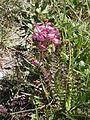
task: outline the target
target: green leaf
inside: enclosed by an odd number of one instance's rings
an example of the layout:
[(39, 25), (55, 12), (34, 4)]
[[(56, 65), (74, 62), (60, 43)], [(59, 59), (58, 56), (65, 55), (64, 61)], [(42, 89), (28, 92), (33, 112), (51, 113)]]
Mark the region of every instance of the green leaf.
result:
[(88, 11), (89, 9), (90, 11), (90, 0), (87, 0)]
[(71, 97), (69, 95), (66, 101), (66, 110), (69, 111), (71, 107)]

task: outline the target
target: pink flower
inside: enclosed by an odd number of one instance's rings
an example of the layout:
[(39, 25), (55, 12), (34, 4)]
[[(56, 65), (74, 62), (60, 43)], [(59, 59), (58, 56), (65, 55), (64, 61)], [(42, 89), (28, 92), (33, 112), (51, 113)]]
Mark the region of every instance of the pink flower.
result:
[(46, 29), (43, 29), (40, 33), (46, 38), (47, 38), (48, 32), (49, 31), (45, 28)]
[(52, 23), (50, 22), (46, 22), (45, 24), (46, 28), (52, 26)]
[(57, 28), (55, 27), (52, 32), (56, 34), (57, 36), (59, 32)]
[(34, 65), (40, 66), (44, 63), (37, 61), (39, 60), (33, 60), (31, 63)]
[(44, 50), (48, 49), (47, 48), (46, 46), (41, 43), (39, 43), (39, 49)]
[(35, 28), (36, 26), (37, 31), (40, 32), (46, 27), (41, 25), (43, 24), (39, 23), (36, 23)]
[(49, 33), (48, 36), (50, 40), (54, 39), (55, 35), (54, 33)]
[(33, 35), (33, 39), (36, 40), (38, 37), (39, 36), (38, 33), (34, 33)]
[(41, 42), (45, 41), (45, 39), (42, 33), (40, 33), (37, 38), (37, 40), (39, 40)]
[(59, 36), (55, 36), (53, 40), (52, 38), (52, 41), (56, 47), (58, 45), (60, 40), (61, 40), (61, 37)]
[(59, 39), (55, 38), (53, 40), (54, 45), (57, 46), (59, 43)]
[(36, 23), (35, 27), (37, 31), (37, 33), (36, 31), (33, 35), (33, 39), (36, 40), (38, 40), (38, 47), (43, 50), (47, 48), (48, 46), (46, 46), (46, 43), (48, 45), (47, 42), (50, 43), (48, 44), (54, 43), (55, 47), (56, 46), (58, 45), (60, 40), (61, 40), (61, 37), (59, 35), (59, 31), (57, 27), (53, 27), (51, 22), (45, 22), (45, 25), (43, 25), (40, 23)]

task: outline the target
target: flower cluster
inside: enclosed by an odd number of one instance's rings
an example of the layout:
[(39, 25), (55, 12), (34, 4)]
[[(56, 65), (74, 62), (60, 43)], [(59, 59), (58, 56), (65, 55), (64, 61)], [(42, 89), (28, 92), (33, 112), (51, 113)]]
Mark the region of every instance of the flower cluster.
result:
[[(57, 27), (53, 27), (51, 22), (45, 22), (45, 24), (43, 25), (40, 23), (36, 23), (35, 28), (35, 30), (32, 37), (33, 37), (33, 40), (34, 42), (41, 51), (48, 50), (49, 45), (54, 44), (55, 48), (56, 47), (58, 46), (61, 39), (60, 34), (59, 36), (59, 31)], [(32, 63), (34, 65), (39, 66), (43, 65), (43, 63), (38, 61), (39, 60), (33, 60)]]
[(61, 39), (60, 35), (59, 34), (58, 28), (57, 27), (53, 27), (51, 22), (46, 22), (45, 25), (43, 25), (40, 23), (36, 23), (35, 27), (36, 31), (35, 33), (34, 31), (33, 38), (34, 42), (37, 41), (38, 42), (38, 46), (40, 50), (46, 50), (49, 44), (53, 43), (55, 46), (55, 47), (58, 46), (59, 42)]

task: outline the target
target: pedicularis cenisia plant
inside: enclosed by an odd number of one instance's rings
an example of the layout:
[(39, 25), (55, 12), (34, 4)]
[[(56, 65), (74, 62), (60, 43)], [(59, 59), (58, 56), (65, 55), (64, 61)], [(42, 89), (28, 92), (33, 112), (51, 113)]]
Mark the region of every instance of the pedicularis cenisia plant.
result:
[[(59, 31), (57, 27), (54, 27), (52, 23), (50, 22), (44, 22), (44, 24), (40, 23), (36, 23), (35, 26), (35, 30), (32, 37), (33, 39), (33, 41), (38, 49), (39, 49), (39, 51), (43, 52), (48, 51), (50, 46), (54, 46), (52, 47), (57, 48), (61, 42), (61, 36), (59, 35)], [(33, 59), (32, 64), (37, 65), (42, 65), (43, 63), (37, 60), (34, 60)]]

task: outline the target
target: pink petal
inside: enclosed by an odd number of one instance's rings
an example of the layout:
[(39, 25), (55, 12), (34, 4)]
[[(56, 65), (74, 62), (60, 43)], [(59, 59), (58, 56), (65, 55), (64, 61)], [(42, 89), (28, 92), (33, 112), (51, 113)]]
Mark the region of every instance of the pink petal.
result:
[(56, 47), (59, 43), (59, 40), (55, 38), (53, 42)]
[(46, 27), (44, 26), (40, 23), (36, 23), (35, 28), (36, 26), (37, 31), (40, 32)]
[(38, 33), (34, 33), (33, 35), (33, 39), (36, 40), (38, 37)]
[(41, 50), (45, 50), (47, 47), (44, 45), (40, 43), (39, 42), (39, 47)]
[(50, 26), (46, 27), (46, 28), (49, 33), (52, 32), (53, 28)]
[(46, 41), (45, 40), (45, 39), (43, 35), (41, 34), (39, 34), (37, 38), (40, 42)]
[(44, 30), (40, 33), (40, 35), (41, 33), (46, 40), (48, 36), (48, 32), (45, 30)]
[(48, 35), (48, 36), (50, 40), (54, 39), (55, 35), (53, 32), (53, 34), (51, 33), (49, 34)]
[(59, 36), (55, 36), (55, 37), (52, 41), (56, 47), (58, 45), (60, 40), (61, 40), (61, 37)]
[(57, 36), (59, 32), (57, 28), (55, 27), (52, 32), (56, 34)]
[(31, 62), (33, 65), (36, 65), (40, 66), (44, 63), (37, 61), (39, 60), (34, 60)]
[(46, 27), (52, 26), (52, 23), (51, 22), (47, 22), (45, 23)]

